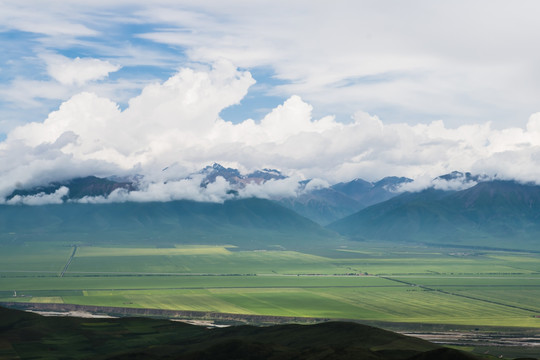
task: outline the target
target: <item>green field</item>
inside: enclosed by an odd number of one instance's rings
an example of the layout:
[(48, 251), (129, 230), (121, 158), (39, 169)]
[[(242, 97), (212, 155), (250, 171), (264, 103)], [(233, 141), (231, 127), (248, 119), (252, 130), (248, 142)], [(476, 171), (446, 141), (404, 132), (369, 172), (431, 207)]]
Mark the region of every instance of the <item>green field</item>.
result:
[(54, 244), (28, 243), (21, 245), (0, 245), (0, 302), (64, 303), (86, 305), (204, 311), (243, 314), (350, 319), (385, 322), (527, 327), (540, 328), (540, 254), (534, 253), (487, 250), (474, 250), (387, 245), (368, 243), (350, 243), (345, 247), (299, 251), (285, 250), (243, 251), (231, 246), (189, 245), (164, 248), (133, 246), (78, 246), (70, 262), (75, 247), (59, 242)]

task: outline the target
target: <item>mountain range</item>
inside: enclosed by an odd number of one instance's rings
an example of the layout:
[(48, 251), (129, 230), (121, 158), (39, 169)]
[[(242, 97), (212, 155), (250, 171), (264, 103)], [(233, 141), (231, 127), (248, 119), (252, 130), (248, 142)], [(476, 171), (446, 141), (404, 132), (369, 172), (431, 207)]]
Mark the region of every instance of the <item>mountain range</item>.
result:
[(498, 180), (481, 182), (470, 188), (459, 191), (445, 191), (431, 188), (415, 193), (405, 193), (370, 207), (330, 224), (328, 228), (355, 239), (364, 239), (394, 241), (409, 241), (464, 246), (471, 245), (499, 247), (516, 247), (526, 249), (538, 249), (540, 236), (540, 187), (532, 184), (521, 184), (514, 181), (503, 181)]
[[(317, 188), (307, 191), (306, 186), (311, 180), (301, 181), (298, 185), (299, 190), (297, 196), (281, 197), (275, 197), (270, 199), (323, 226), (369, 206), (391, 198), (399, 194), (399, 185), (412, 181), (411, 179), (400, 177), (387, 177), (377, 182), (369, 182), (359, 178), (348, 182), (343, 182), (324, 188)], [(139, 177), (133, 179), (103, 178), (89, 176), (64, 181), (54, 182), (45, 185), (14, 190), (5, 200), (9, 201), (18, 196), (22, 197), (43, 194), (52, 194), (64, 186), (68, 191), (63, 200), (78, 200), (85, 197), (108, 196), (117, 189), (123, 189), (127, 191), (140, 190)], [(224, 178), (231, 187), (233, 193), (249, 184), (260, 184), (272, 180), (282, 180), (288, 178), (277, 170), (273, 169), (258, 170), (244, 175), (238, 169), (224, 167), (216, 163), (206, 167), (196, 174), (204, 176), (199, 186), (206, 187), (220, 177)], [(168, 171), (167, 167), (163, 171)]]
[[(107, 196), (117, 189), (136, 191), (140, 185), (135, 181), (89, 177), (54, 183), (39, 187), (14, 191), (7, 199), (43, 193), (52, 194), (63, 186), (69, 189), (63, 205), (22, 206), (0, 205), (1, 238), (14, 240), (38, 236), (59, 238), (76, 236), (82, 241), (88, 241), (98, 233), (100, 238), (111, 237), (168, 244), (189, 241), (238, 245), (252, 247), (274, 245), (306, 244), (319, 241), (334, 241), (341, 236), (355, 240), (405, 241), (444, 245), (506, 248), (512, 238), (512, 248), (540, 250), (540, 186), (512, 181), (492, 180), (466, 173), (453, 172), (434, 179), (434, 183), (465, 184), (466, 190), (453, 186), (432, 187), (416, 192), (402, 192), (402, 186), (412, 181), (402, 177), (388, 177), (374, 183), (359, 179), (309, 190), (309, 180), (299, 182), (297, 196), (268, 199), (233, 198), (222, 203), (210, 203), (181, 200), (166, 202), (132, 202), (97, 204), (83, 204), (72, 201), (88, 196)], [(203, 176), (199, 187), (206, 187), (221, 176), (235, 189), (241, 189), (251, 183), (262, 184), (266, 182), (287, 179), (278, 170), (266, 169), (243, 175), (238, 170), (214, 164), (197, 173)]]
[(239, 170), (232, 168), (227, 168), (220, 165), (220, 164), (215, 163), (212, 165), (206, 167), (198, 173), (205, 175), (205, 177), (201, 184), (204, 187), (215, 181), (218, 176), (223, 177), (229, 184), (243, 186), (250, 183), (254, 183), (259, 184), (269, 180), (278, 180), (285, 179), (287, 176), (282, 175), (280, 171), (273, 169), (269, 169), (257, 170), (251, 173), (245, 175), (241, 174)]
[(412, 181), (411, 179), (400, 177), (388, 177), (376, 182), (369, 182), (362, 179), (357, 179), (347, 182), (341, 182), (328, 187), (305, 192), (301, 192), (297, 197), (287, 197), (277, 200), (280, 204), (291, 209), (304, 216), (322, 225), (326, 225), (336, 220), (356, 212), (369, 206), (389, 199), (399, 194), (399, 185)]

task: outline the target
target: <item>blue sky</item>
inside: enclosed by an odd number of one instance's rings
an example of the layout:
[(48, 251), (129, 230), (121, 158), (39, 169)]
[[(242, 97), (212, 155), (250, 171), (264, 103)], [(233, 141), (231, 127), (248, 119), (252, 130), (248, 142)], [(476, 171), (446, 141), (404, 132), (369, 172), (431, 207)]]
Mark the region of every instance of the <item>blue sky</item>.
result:
[[(164, 29), (189, 33), (197, 30), (180, 23), (166, 24), (144, 20), (144, 10), (140, 9), (141, 3), (134, 2), (132, 7), (129, 2), (118, 7), (98, 5), (95, 9), (84, 6), (85, 10), (80, 13), (80, 22), (74, 23), (88, 29), (80, 36), (72, 36), (69, 32), (58, 34), (56, 29), (32, 30), (31, 18), (25, 26), (5, 26), (0, 33), (0, 45), (4, 51), (0, 55), (0, 81), (5, 93), (10, 93), (10, 88), (23, 93), (18, 96), (4, 96), (0, 101), (0, 131), (7, 132), (14, 126), (31, 121), (42, 121), (65, 100), (83, 88), (67, 89), (58, 92), (56, 96), (43, 90), (44, 94), (32, 93), (25, 96), (23, 88), (37, 81), (45, 88), (51, 80), (43, 54), (57, 54), (71, 59), (78, 58), (94, 58), (104, 60), (122, 66), (118, 71), (111, 72), (107, 78), (96, 81), (91, 85), (113, 85), (117, 87), (111, 95), (121, 108), (125, 108), (129, 99), (138, 94), (144, 85), (157, 81), (165, 81), (182, 67), (190, 66), (194, 63), (211, 64), (214, 60), (202, 61), (191, 59), (186, 55), (187, 47), (176, 44), (171, 44), (145, 39), (144, 35), (158, 32)], [(240, 104), (224, 109), (222, 116), (228, 121), (237, 122), (250, 118), (258, 119), (286, 99), (286, 94), (272, 94), (271, 91), (274, 86), (286, 83), (286, 81), (277, 79), (271, 65), (248, 67), (258, 82)], [(54, 14), (54, 3), (50, 21), (54, 21), (55, 17), (73, 11), (77, 11), (77, 6), (73, 9), (65, 9), (58, 14)], [(18, 6), (13, 1), (10, 7), (23, 13), (30, 7)], [(182, 10), (185, 6), (165, 4), (163, 10), (170, 8)], [(125, 16), (117, 17), (117, 12), (125, 12)], [(138, 11), (142, 13), (129, 15)], [(223, 58), (219, 55), (215, 60)], [(62, 3), (57, 4), (62, 9)], [(196, 9), (194, 15), (200, 12)]]
[(540, 129), (540, 24), (537, 20), (540, 4), (536, 1), (455, 1), (451, 2), (409, 1), (216, 1), (129, 0), (111, 1), (7, 1), (0, 1), (0, 165), (0, 189), (63, 177), (88, 174), (148, 173), (176, 163), (180, 175), (216, 161), (243, 169), (270, 167), (304, 178), (318, 177), (329, 183), (359, 177), (375, 180), (389, 174), (427, 179), (453, 170), (470, 171), (539, 182)]
[(46, 82), (51, 80), (41, 55), (45, 53), (59, 54), (71, 58), (99, 58), (123, 67), (103, 81), (115, 85), (114, 98), (122, 105), (148, 82), (168, 79), (178, 68), (195, 63), (211, 63), (217, 59), (226, 58), (240, 68), (250, 70), (258, 83), (241, 105), (223, 112), (229, 121), (242, 121), (246, 116), (254, 118), (292, 95), (298, 95), (313, 105), (316, 116), (332, 114), (346, 122), (355, 111), (362, 110), (378, 116), (388, 123), (402, 122), (413, 123), (441, 120), (450, 125), (490, 121), (497, 127), (525, 124), (530, 114), (538, 111), (539, 72), (536, 65), (540, 56), (536, 46), (540, 33), (535, 16), (538, 5), (533, 0), (512, 4), (496, 1), (457, 2), (435, 5), (424, 1), (402, 2), (338, 1), (331, 5), (319, 1), (274, 2), (160, 1), (150, 4), (140, 1), (103, 2), (54, 1), (46, 5), (38, 1), (3, 1), (0, 41), (3, 50), (0, 56), (2, 93), (11, 95), (1, 97), (0, 131), (5, 132), (17, 123), (43, 120), (47, 114), (79, 89), (44, 95), (34, 92), (24, 100), (14, 94), (21, 91), (25, 80)]

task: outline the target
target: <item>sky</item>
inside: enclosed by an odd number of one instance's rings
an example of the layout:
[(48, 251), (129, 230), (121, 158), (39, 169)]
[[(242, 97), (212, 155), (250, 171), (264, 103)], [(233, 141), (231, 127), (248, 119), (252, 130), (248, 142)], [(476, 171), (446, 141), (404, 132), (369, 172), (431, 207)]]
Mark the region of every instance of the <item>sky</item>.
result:
[[(246, 1), (138, 1), (0, 1), (0, 198), (9, 195), (13, 190), (81, 176), (143, 176), (156, 193), (182, 198), (182, 182), (174, 189), (160, 188), (215, 162), (247, 172), (263, 168), (277, 169), (294, 179), (313, 179), (328, 184), (359, 178), (374, 181), (386, 176), (406, 176), (414, 179), (417, 187), (428, 186), (434, 177), (456, 170), (540, 184), (540, 21), (539, 1), (318, 1)], [(290, 189), (287, 184), (249, 190), (254, 194)]]

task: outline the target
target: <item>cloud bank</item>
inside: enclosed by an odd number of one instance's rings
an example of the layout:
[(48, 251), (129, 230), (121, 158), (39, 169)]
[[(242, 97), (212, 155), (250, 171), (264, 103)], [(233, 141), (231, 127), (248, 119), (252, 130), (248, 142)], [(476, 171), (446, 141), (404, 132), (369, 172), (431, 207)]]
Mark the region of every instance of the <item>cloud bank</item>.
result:
[[(312, 186), (349, 180), (358, 177), (373, 181), (392, 174), (417, 179), (432, 178), (456, 170), (508, 179), (540, 183), (540, 113), (531, 115), (525, 128), (513, 127), (495, 130), (489, 122), (450, 128), (441, 121), (434, 121), (428, 124), (386, 124), (376, 116), (361, 111), (354, 113), (348, 123), (339, 122), (331, 115), (314, 120), (312, 106), (295, 95), (272, 110), (260, 121), (246, 119), (234, 124), (220, 118), (221, 111), (242, 101), (255, 81), (249, 72), (240, 70), (227, 61), (219, 61), (211, 68), (184, 68), (164, 82), (150, 84), (122, 110), (113, 101), (90, 92), (79, 93), (65, 102), (42, 122), (33, 122), (13, 129), (0, 144), (0, 196), (5, 197), (15, 189), (45, 184), (81, 176), (143, 175), (142, 191), (130, 193), (118, 189), (108, 200), (131, 201), (188, 199), (210, 201), (222, 201), (228, 197), (226, 180), (221, 179), (205, 188), (200, 188), (200, 179), (186, 177), (214, 162), (248, 171), (264, 168), (279, 169), (291, 179), (269, 181), (261, 185), (251, 184), (242, 189), (241, 196), (270, 197), (297, 193), (299, 180), (317, 178)], [(52, 195), (54, 199), (62, 198), (62, 193)], [(39, 197), (33, 200), (38, 202), (46, 198)], [(101, 199), (84, 199), (89, 202)]]

